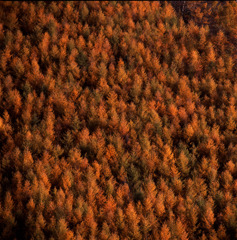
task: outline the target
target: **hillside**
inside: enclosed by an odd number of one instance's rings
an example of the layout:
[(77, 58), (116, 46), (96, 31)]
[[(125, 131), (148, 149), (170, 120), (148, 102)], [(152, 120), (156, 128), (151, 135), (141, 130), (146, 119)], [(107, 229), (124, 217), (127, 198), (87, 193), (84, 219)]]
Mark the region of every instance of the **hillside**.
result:
[(202, 1), (138, 2), (134, 1), (52, 2), (0, 1), (0, 239), (18, 240), (31, 239), (69, 240), (96, 239), (109, 240), (130, 239), (189, 240), (206, 239), (237, 240), (237, 44), (237, 3), (233, 1), (218, 2)]

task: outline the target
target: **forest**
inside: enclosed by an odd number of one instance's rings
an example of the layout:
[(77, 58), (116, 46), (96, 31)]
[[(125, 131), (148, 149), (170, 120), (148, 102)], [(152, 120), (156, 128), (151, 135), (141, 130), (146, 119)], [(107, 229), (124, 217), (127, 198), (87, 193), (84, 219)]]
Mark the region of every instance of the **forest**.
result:
[(0, 1), (0, 239), (5, 240), (133, 240), (237, 240), (237, 1), (38, 1)]

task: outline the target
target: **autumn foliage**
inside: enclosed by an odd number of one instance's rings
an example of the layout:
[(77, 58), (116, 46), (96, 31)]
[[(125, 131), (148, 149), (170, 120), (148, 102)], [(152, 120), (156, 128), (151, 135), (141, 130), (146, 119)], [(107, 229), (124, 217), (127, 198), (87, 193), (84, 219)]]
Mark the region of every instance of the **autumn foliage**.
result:
[(224, 2), (190, 1), (169, 2), (157, 1), (112, 1), (66, 2), (58, 1), (46, 2), (1, 1), (0, 7), (0, 239), (69, 239), (109, 239), (113, 240), (126, 239), (192, 240), (201, 239), (215, 239), (232, 240), (237, 238), (237, 143), (237, 5), (235, 1)]

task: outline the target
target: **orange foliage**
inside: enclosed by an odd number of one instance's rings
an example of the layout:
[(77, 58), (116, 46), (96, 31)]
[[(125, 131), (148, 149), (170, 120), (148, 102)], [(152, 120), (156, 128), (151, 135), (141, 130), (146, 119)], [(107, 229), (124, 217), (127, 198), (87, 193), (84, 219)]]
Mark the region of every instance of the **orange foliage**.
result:
[(82, 2), (21, 2), (1, 1), (0, 6), (0, 180), (0, 239), (198, 239), (236, 239), (236, 208), (237, 174), (236, 161), (237, 157), (236, 136), (237, 105), (236, 62), (236, 26), (237, 6), (235, 1), (180, 1), (164, 2), (160, 1)]

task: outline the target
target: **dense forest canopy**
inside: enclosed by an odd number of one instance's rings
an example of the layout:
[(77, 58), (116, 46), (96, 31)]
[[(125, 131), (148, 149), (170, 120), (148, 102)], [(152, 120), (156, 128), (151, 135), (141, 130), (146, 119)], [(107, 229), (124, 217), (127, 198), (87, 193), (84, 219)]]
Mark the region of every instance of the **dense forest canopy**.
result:
[(98, 2), (54, 1), (50, 2), (0, 1), (0, 239), (62, 239), (91, 239), (113, 240), (126, 239), (192, 240), (201, 239), (237, 239), (237, 62), (237, 3), (233, 1), (175, 1), (171, 2), (153, 1), (106, 1)]

